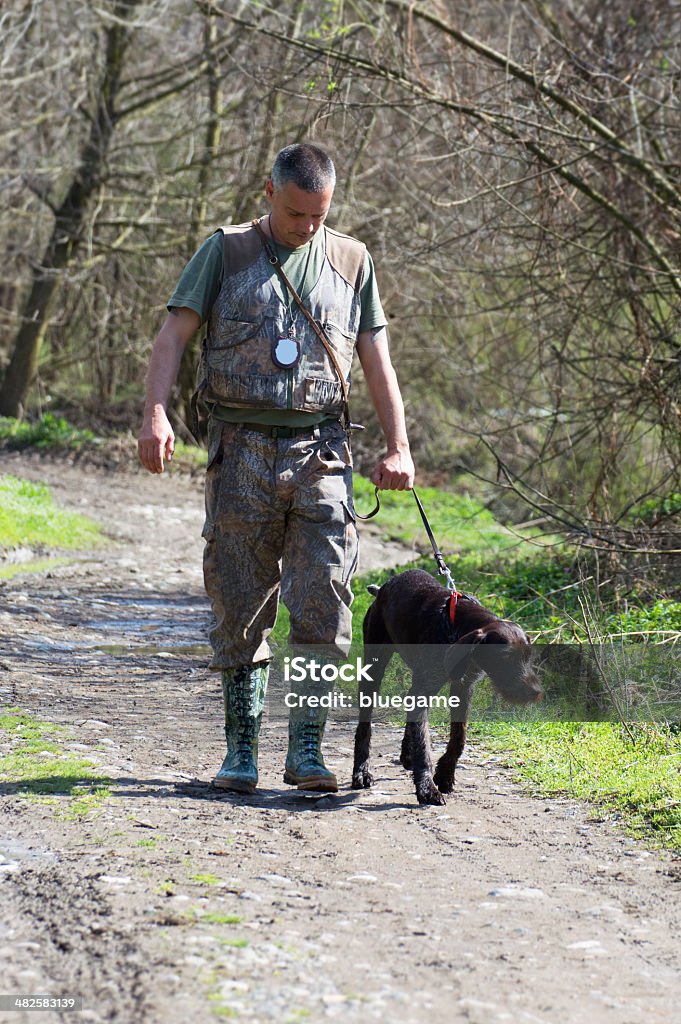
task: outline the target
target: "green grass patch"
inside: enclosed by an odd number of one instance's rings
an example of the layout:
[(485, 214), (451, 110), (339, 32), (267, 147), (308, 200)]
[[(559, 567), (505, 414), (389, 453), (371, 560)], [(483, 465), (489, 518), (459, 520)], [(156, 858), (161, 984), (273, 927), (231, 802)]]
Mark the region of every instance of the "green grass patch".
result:
[(63, 418), (47, 413), (40, 419), (32, 422), (13, 418), (0, 417), (0, 442), (4, 442), (7, 447), (18, 449), (33, 447), (43, 450), (73, 451), (98, 444), (98, 440), (91, 431), (76, 428)]
[(231, 925), (240, 924), (242, 920), (241, 916), (219, 913), (207, 913), (202, 915), (198, 918), (198, 922), (204, 924), (222, 924)]
[[(84, 818), (100, 806), (109, 794), (110, 779), (96, 773), (96, 766), (88, 760), (68, 754), (58, 740), (67, 735), (66, 730), (54, 724), (41, 722), (20, 708), (9, 708), (0, 715), (0, 740), (4, 735), (11, 749), (0, 757), (0, 775), (6, 788), (22, 797), (58, 805), (60, 817), (71, 820)], [(67, 798), (65, 805), (59, 798)]]
[(205, 468), (207, 464), (208, 453), (206, 449), (198, 447), (195, 445), (188, 445), (176, 438), (173, 457), (171, 464), (174, 469), (181, 469), (189, 471)]
[(222, 880), (219, 877), (209, 873), (199, 873), (194, 875), (190, 876), (190, 880), (201, 884), (212, 886), (220, 884)]
[(681, 733), (663, 724), (629, 725), (634, 740), (622, 725), (611, 723), (546, 723), (528, 725), (523, 723), (503, 724), (471, 724), (471, 735), (480, 738), (488, 748), (505, 753), (505, 762), (513, 768), (518, 779), (529, 784), (536, 793), (546, 796), (564, 794), (589, 801), (621, 820), (632, 834), (655, 845), (681, 850)]
[(191, 912), (191, 920), (197, 924), (226, 925), (234, 925), (242, 923), (242, 917), (238, 915), (216, 912), (204, 912), (195, 909)]
[(99, 527), (86, 517), (60, 509), (54, 502), (48, 487), (4, 474), (0, 479), (0, 550), (18, 547), (45, 547), (71, 550), (86, 549), (96, 546), (102, 539)]
[[(486, 555), (523, 549), (531, 540), (543, 544), (548, 540), (537, 530), (514, 531), (502, 525), (484, 505), (464, 492), (450, 492), (431, 487), (417, 487), (418, 493), (437, 541), (445, 554), (459, 555), (464, 552), (471, 554), (478, 552)], [(411, 545), (415, 540), (426, 548), (429, 543), (414, 496), (410, 491), (379, 491), (381, 510), (373, 521), (387, 539)], [(368, 478), (355, 473), (353, 477), (354, 501), (358, 512), (365, 515), (375, 506), (374, 486)]]
[(23, 562), (9, 563), (4, 565), (0, 565), (0, 581), (5, 580), (10, 580), (20, 575), (35, 573), (43, 573), (48, 572), (52, 569), (69, 564), (69, 560), (64, 558), (48, 558), (46, 559), (39, 559)]

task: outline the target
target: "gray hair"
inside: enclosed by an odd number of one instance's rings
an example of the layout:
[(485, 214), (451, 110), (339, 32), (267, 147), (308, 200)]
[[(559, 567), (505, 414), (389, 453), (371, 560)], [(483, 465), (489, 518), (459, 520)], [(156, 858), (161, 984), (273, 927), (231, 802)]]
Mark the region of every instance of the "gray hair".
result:
[(320, 148), (310, 143), (288, 145), (276, 155), (270, 178), (276, 190), (291, 182), (303, 191), (314, 193), (319, 193), (335, 187), (336, 177), (334, 165), (329, 156)]

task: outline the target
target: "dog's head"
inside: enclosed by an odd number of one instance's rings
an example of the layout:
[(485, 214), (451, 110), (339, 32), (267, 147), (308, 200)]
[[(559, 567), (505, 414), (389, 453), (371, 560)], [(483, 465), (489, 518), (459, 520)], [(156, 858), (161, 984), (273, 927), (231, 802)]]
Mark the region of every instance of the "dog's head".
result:
[(461, 676), (466, 667), (472, 663), (490, 678), (494, 687), (502, 697), (511, 703), (522, 704), (537, 702), (543, 698), (543, 691), (533, 667), (534, 652), (529, 639), (522, 629), (514, 623), (504, 620), (497, 620), (489, 625), (470, 631), (450, 647), (445, 657), (445, 666), (448, 680), (455, 679)]

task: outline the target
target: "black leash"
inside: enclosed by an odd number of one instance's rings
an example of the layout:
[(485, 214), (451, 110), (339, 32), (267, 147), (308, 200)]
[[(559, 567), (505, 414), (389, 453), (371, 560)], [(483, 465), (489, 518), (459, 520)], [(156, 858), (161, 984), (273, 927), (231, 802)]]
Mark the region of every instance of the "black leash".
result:
[(369, 514), (365, 515), (359, 514), (355, 507), (355, 514), (358, 519), (365, 521), (371, 519), (378, 513), (380, 509), (379, 489), (376, 485), (375, 490), (375, 498), (376, 504), (373, 510)]
[(411, 489), (413, 494), (423, 521), (425, 528), (433, 550), (439, 574), (445, 576), (448, 588), (453, 592), (457, 591), (456, 585), (450, 571), (445, 562), (442, 554), (437, 544), (432, 530), (421, 502), (415, 489)]

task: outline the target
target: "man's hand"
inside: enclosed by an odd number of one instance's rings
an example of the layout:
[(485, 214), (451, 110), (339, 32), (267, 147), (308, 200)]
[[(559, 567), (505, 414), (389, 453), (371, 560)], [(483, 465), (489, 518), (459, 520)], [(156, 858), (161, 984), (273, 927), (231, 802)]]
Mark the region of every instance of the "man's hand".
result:
[(170, 462), (174, 451), (175, 435), (163, 408), (157, 405), (150, 416), (145, 418), (138, 442), (138, 452), (140, 460), (146, 469), (157, 474), (164, 472), (164, 458)]
[(370, 476), (371, 482), (380, 489), (401, 490), (412, 490), (414, 481), (414, 466), (409, 450), (389, 453), (379, 461)]

